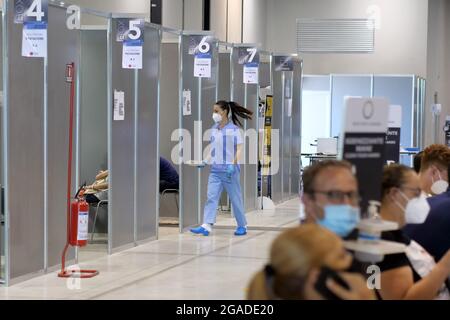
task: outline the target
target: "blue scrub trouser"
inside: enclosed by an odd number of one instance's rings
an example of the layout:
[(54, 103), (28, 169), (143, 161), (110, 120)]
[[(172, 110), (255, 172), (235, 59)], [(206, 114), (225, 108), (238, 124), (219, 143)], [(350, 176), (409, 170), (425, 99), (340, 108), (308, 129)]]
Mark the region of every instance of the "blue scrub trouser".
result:
[(241, 191), (240, 180), (240, 176), (239, 172), (235, 172), (229, 179), (227, 172), (211, 172), (209, 176), (208, 183), (207, 199), (204, 210), (204, 223), (213, 224), (216, 222), (216, 216), (219, 200), (224, 187), (228, 194), (232, 205), (233, 211), (238, 227), (247, 227), (247, 222), (245, 216)]

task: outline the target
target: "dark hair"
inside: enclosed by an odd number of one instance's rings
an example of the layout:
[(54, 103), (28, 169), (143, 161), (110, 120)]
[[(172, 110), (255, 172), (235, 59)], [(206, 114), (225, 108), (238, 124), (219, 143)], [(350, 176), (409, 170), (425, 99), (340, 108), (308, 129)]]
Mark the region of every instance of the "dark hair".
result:
[(418, 173), (419, 173), (421, 169), (421, 163), (423, 155), (423, 151), (421, 151), (415, 155), (413, 159), (413, 167), (417, 174)]
[(435, 165), (439, 167), (440, 170), (445, 170), (449, 167), (450, 163), (450, 148), (445, 145), (433, 144), (426, 148), (423, 152), (421, 164), (421, 171), (428, 169), (431, 165)]
[(397, 164), (390, 164), (392, 165), (385, 166), (383, 170), (382, 183), (382, 197), (384, 198), (392, 188), (401, 188), (406, 182), (406, 176), (409, 172), (413, 172), (413, 169), (403, 165)]
[(314, 193), (316, 178), (323, 170), (330, 168), (339, 168), (346, 169), (352, 172), (352, 165), (348, 162), (344, 160), (343, 161), (335, 160), (327, 160), (323, 161), (320, 161), (306, 168), (302, 176), (303, 182), (304, 194), (312, 194)]
[(237, 103), (232, 101), (228, 102), (223, 100), (221, 100), (215, 103), (221, 108), (221, 109), (226, 111), (228, 116), (229, 115), (231, 111), (231, 118), (234, 124), (239, 126), (242, 127), (242, 125), (238, 117), (245, 119), (252, 119), (253, 112), (243, 107)]

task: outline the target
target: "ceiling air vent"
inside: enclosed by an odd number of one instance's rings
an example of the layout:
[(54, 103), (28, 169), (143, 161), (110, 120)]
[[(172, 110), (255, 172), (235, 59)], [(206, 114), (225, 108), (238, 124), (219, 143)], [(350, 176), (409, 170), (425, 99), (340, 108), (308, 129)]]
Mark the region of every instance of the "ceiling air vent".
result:
[(374, 27), (375, 21), (371, 19), (297, 19), (297, 49), (298, 53), (374, 53), (374, 37), (375, 29)]

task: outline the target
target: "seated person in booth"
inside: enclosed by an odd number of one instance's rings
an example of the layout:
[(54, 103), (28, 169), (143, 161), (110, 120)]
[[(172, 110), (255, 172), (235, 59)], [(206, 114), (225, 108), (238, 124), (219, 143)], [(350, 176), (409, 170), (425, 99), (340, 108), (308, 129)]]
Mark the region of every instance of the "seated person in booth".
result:
[(80, 194), (85, 196), (86, 201), (90, 204), (94, 204), (99, 202), (102, 200), (106, 200), (108, 195), (107, 191), (109, 187), (108, 184), (108, 178), (109, 170), (100, 170), (96, 176), (94, 182), (90, 185), (85, 186)]
[(159, 192), (161, 193), (166, 190), (169, 189), (174, 189), (178, 190), (179, 188), (179, 176), (176, 170), (172, 164), (169, 161), (162, 157), (160, 157), (160, 188)]
[[(381, 239), (397, 242), (407, 245), (405, 253), (386, 255), (382, 262), (377, 263), (381, 271), (381, 288), (378, 292), (382, 299), (414, 299), (429, 300), (433, 299), (450, 300), (450, 295), (447, 284), (450, 273), (450, 250), (436, 263), (432, 256), (421, 246), (416, 241), (412, 240), (401, 230), (382, 232)], [(424, 222), (428, 215), (430, 208), (425, 195), (421, 189), (420, 179), (413, 169), (402, 165), (395, 164), (384, 167), (382, 187), (382, 202), (380, 212), (382, 219), (398, 223), (401, 229), (406, 223), (419, 224)]]
[(430, 205), (431, 209), (426, 221), (422, 224), (413, 224), (407, 225), (404, 229), (405, 233), (411, 238), (418, 242), (422, 246), (438, 261), (443, 257), (450, 248), (450, 190), (448, 187), (448, 181), (450, 181), (450, 150), (447, 146), (441, 145), (432, 145), (424, 150), (423, 157), (421, 165), (422, 169), (420, 174), (423, 185), (429, 186), (431, 182), (430, 190), (435, 194), (440, 194), (427, 199)]
[[(374, 292), (368, 288), (365, 278), (361, 274), (345, 272), (352, 263), (352, 255), (345, 250), (343, 242), (337, 235), (326, 229), (315, 224), (307, 224), (285, 231), (275, 239), (271, 246), (269, 264), (262, 270), (255, 274), (250, 283), (246, 299), (253, 300), (274, 300), (278, 299), (291, 300), (372, 300), (376, 298)], [(347, 284), (348, 288), (342, 285), (329, 275), (334, 274)]]

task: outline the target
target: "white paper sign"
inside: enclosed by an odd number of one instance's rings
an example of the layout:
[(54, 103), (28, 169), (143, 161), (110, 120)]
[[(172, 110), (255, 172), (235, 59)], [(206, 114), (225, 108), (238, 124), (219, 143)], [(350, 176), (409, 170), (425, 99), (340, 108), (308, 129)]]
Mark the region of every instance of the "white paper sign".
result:
[(402, 106), (398, 105), (392, 105), (390, 106), (389, 115), (389, 122), (388, 127), (391, 128), (401, 128), (402, 120)]
[(88, 240), (88, 227), (89, 217), (88, 212), (79, 212), (78, 221), (78, 231), (77, 240), (80, 241), (84, 240)]
[(31, 23), (23, 25), (22, 46), (22, 57), (47, 57), (47, 28), (46, 24), (35, 24)]
[(143, 53), (143, 49), (142, 44), (135, 42), (137, 43), (129, 42), (124, 42), (123, 44), (122, 61), (122, 68), (127, 69), (142, 69)]
[(122, 91), (115, 91), (114, 94), (114, 121), (121, 121), (125, 119), (125, 117), (124, 92)]
[(258, 65), (256, 64), (247, 64), (249, 65), (244, 65), (243, 72), (243, 80), (244, 84), (258, 84), (259, 80), (258, 77), (259, 74), (258, 69)]
[(192, 114), (191, 94), (191, 91), (189, 90), (183, 90), (183, 116), (187, 116)]
[(388, 100), (383, 98), (356, 98), (353, 97), (345, 99), (344, 126), (343, 126), (345, 133), (375, 133), (386, 132), (388, 127), (389, 109), (390, 104)]
[(211, 56), (209, 55), (204, 55), (200, 54), (195, 56), (194, 65), (194, 77), (203, 78), (211, 78)]

